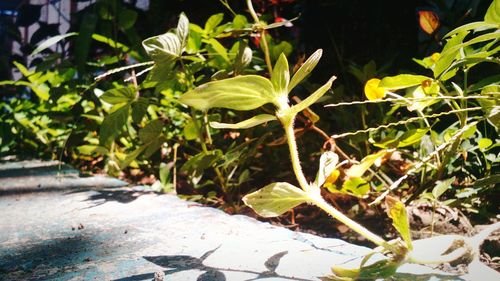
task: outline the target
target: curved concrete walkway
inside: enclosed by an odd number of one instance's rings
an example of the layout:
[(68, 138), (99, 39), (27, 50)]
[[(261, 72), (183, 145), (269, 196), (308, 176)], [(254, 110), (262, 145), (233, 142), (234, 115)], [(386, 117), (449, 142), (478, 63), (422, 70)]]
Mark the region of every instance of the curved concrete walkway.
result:
[[(38, 166), (31, 162), (0, 166), (0, 280), (119, 280), (124, 281), (147, 280), (317, 280), (330, 273), (330, 266), (359, 261), (361, 256), (367, 253), (369, 249), (353, 245), (337, 239), (329, 239), (292, 231), (238, 215), (231, 216), (219, 210), (184, 201), (172, 195), (157, 195), (142, 187), (116, 187), (125, 183), (109, 178), (83, 178), (69, 172), (71, 168), (65, 167), (65, 172), (58, 171), (55, 165), (46, 165), (41, 177), (29, 172), (40, 168), (43, 163)], [(467, 280), (463, 278), (446, 275), (421, 266), (406, 266), (401, 269), (394, 280)]]

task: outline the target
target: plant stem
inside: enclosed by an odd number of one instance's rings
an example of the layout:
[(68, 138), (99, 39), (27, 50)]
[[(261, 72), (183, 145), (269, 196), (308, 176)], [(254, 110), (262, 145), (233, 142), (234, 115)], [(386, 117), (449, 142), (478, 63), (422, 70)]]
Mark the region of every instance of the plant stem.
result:
[(295, 118), (295, 114), (292, 116), (280, 119), (285, 130), (293, 169), (300, 186), (303, 190), (309, 194), (310, 202), (323, 210), (334, 218), (338, 220), (356, 232), (377, 245), (389, 250), (393, 249), (390, 244), (380, 237), (348, 217), (326, 202), (321, 196), (320, 192), (314, 192), (313, 188), (308, 183), (303, 173), (300, 162), (293, 126)]
[(295, 116), (291, 117), (293, 118), (282, 120), (282, 124), (285, 130), (288, 145), (292, 164), (293, 170), (300, 186), (304, 191), (308, 191), (311, 189), (304, 175), (301, 167), (300, 162), (296, 141), (295, 134), (293, 126), (294, 124)]
[(312, 203), (320, 208), (330, 215), (350, 228), (375, 244), (389, 250), (392, 248), (390, 244), (380, 237), (364, 227), (351, 219), (341, 212), (326, 202), (321, 196), (317, 196), (317, 198), (310, 198), (314, 201), (310, 203)]
[(273, 67), (272, 66), (270, 56), (269, 49), (266, 38), (266, 32), (264, 28), (260, 27), (260, 21), (253, 7), (251, 0), (247, 0), (246, 3), (250, 13), (252, 17), (260, 31), (260, 36), (262, 44), (262, 48), (264, 53), (265, 60), (268, 71), (271, 76)]

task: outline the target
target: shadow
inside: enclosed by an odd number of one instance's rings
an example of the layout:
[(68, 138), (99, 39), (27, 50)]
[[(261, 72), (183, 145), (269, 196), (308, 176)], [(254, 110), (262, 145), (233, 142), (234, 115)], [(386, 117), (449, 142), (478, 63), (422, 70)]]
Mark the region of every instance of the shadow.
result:
[(92, 261), (94, 254), (88, 250), (97, 247), (97, 243), (83, 236), (76, 236), (74, 237), (62, 238), (43, 241), (38, 244), (20, 247), (11, 248), (5, 247), (0, 250), (0, 280), (52, 280), (60, 278), (66, 273), (60, 270), (62, 268), (72, 268)]
[(99, 206), (108, 202), (116, 202), (124, 204), (129, 203), (134, 201), (138, 198), (143, 195), (150, 194), (154, 194), (155, 192), (147, 190), (140, 190), (132, 188), (123, 188), (116, 188), (98, 189), (88, 188), (76, 190), (69, 192), (64, 194), (71, 194), (92, 191), (96, 192), (83, 201), (89, 201), (93, 202), (93, 205), (83, 209), (91, 208)]
[[(227, 281), (226, 277), (223, 271), (232, 272), (250, 273), (258, 276), (255, 277), (247, 280), (257, 280), (261, 278), (267, 278), (274, 277), (286, 280), (311, 281), (310, 279), (297, 278), (279, 275), (276, 271), (282, 257), (286, 255), (288, 251), (280, 252), (268, 258), (264, 264), (268, 271), (259, 272), (248, 270), (239, 270), (227, 268), (218, 268), (204, 265), (204, 260), (217, 250), (220, 246), (215, 249), (207, 252), (199, 258), (185, 255), (161, 256), (144, 256), (143, 258), (150, 262), (167, 269), (162, 272), (166, 275), (166, 280), (169, 280), (168, 276), (177, 272), (191, 270), (199, 270), (204, 272), (196, 278), (197, 281)], [(154, 278), (155, 272), (141, 274), (113, 280), (115, 281), (134, 281), (145, 280)]]
[(25, 167), (25, 166), (14, 167), (7, 169), (2, 170), (0, 174), (0, 179), (3, 178), (23, 177), (30, 176), (55, 176), (57, 175), (62, 176), (66, 175), (75, 176), (79, 176), (79, 171), (75, 169), (69, 165), (65, 164), (59, 165), (59, 163), (50, 163), (45, 165), (39, 166), (35, 166), (31, 167), (29, 166)]

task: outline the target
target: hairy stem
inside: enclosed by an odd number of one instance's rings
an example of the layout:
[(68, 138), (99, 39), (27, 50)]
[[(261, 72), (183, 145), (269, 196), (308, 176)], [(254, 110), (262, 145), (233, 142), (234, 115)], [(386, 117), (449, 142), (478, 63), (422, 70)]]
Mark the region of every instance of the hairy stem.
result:
[(295, 118), (293, 117), (289, 119), (282, 120), (285, 131), (291, 159), (293, 170), (300, 186), (304, 191), (309, 191), (311, 188), (306, 179), (301, 168), (299, 156), (297, 148), (296, 140), (293, 125)]
[(329, 204), (320, 196), (316, 197), (312, 203), (320, 208), (333, 217), (347, 226), (351, 229), (364, 237), (378, 246), (380, 246), (388, 250), (392, 249), (391, 245), (383, 239), (363, 226), (358, 223), (354, 221), (338, 210)]
[(292, 164), (294, 172), (301, 188), (309, 194), (310, 202), (318, 207), (356, 232), (377, 245), (383, 247), (390, 251), (393, 247), (383, 239), (348, 217), (325, 201), (321, 196), (319, 192), (315, 192), (311, 186), (308, 183), (303, 173), (300, 162), (293, 125), (296, 116), (288, 116), (280, 119), (285, 130)]

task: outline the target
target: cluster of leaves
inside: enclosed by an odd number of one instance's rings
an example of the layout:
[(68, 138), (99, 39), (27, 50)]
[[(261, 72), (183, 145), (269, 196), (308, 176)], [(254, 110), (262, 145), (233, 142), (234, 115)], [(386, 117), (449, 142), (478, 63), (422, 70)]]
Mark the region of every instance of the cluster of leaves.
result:
[[(386, 77), (381, 80), (375, 78), (368, 81), (365, 87), (366, 97), (373, 102), (390, 102), (394, 105), (389, 110), (387, 120), (402, 111), (416, 115), (405, 120), (387, 124), (367, 131), (373, 146), (383, 149), (397, 149), (406, 159), (406, 172), (419, 178), (418, 184), (406, 185), (410, 201), (422, 195), (431, 200), (435, 200), (449, 188), (453, 186), (447, 197), (454, 199), (446, 201), (447, 204), (460, 203), (470, 211), (478, 213), (482, 207), (484, 212), (488, 204), (492, 202), (488, 198), (498, 181), (497, 169), (499, 164), (498, 141), (498, 134), (500, 123), (498, 98), (499, 90), (498, 63), (498, 43), (499, 21), (494, 2), (488, 11), (483, 22), (475, 22), (458, 27), (444, 36), (446, 43), (441, 51), (416, 62), (428, 70), (431, 75), (402, 74), (395, 76)], [(387, 183), (391, 190), (397, 189), (402, 182), (398, 179), (393, 183)], [(434, 192), (429, 193), (434, 186)], [(485, 211), (485, 217), (490, 215)]]

